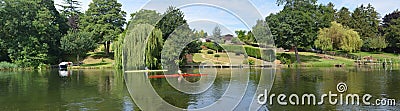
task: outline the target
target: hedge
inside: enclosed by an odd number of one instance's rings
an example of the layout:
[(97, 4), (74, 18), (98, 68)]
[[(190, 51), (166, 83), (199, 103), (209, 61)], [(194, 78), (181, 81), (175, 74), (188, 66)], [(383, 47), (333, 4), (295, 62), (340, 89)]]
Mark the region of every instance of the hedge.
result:
[[(240, 45), (229, 45), (223, 44), (216, 46), (211, 42), (205, 42), (207, 43), (202, 44), (210, 49), (217, 50), (225, 50), (228, 52), (232, 52), (236, 53), (245, 54), (245, 53), (249, 56), (259, 59), (265, 60), (270, 62), (275, 60), (275, 54), (274, 50), (270, 49), (262, 49), (258, 47), (248, 46), (249, 45), (244, 46)], [(264, 54), (261, 54), (262, 53)]]

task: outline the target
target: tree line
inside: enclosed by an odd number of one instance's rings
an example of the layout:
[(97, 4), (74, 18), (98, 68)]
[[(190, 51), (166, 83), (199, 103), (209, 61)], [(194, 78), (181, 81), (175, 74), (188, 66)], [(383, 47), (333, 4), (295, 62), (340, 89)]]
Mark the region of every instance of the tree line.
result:
[(117, 36), (124, 30), (123, 27), (125, 23), (125, 12), (120, 9), (122, 5), (115, 0), (93, 0), (89, 5), (89, 9), (83, 13), (79, 10), (81, 6), (79, 1), (75, 0), (64, 0), (62, 4), (56, 4), (63, 8), (59, 11), (57, 10), (53, 0), (0, 0), (0, 28), (1, 37), (0, 42), (1, 46), (0, 61), (6, 61), (14, 63), (21, 67), (31, 67), (36, 68), (48, 64), (56, 64), (66, 59), (67, 57), (75, 55), (77, 56), (77, 61), (79, 61), (79, 57), (96, 48), (98, 44), (104, 44), (106, 55), (109, 52), (110, 42), (117, 38)]
[(340, 50), (345, 52), (366, 51), (380, 51), (384, 49), (389, 52), (393, 52), (399, 48), (400, 39), (399, 38), (400, 34), (399, 29), (399, 11), (397, 10), (383, 17), (383, 22), (379, 18), (379, 14), (371, 4), (358, 6), (353, 12), (350, 12), (348, 8), (344, 7), (339, 10), (334, 9), (334, 3), (322, 4), (317, 4), (317, 0), (277, 0), (278, 6), (283, 5), (284, 9), (277, 13), (271, 14), (265, 18), (270, 28), (271, 32), (274, 37), (274, 41), (277, 47), (282, 47), (288, 49), (294, 49), (298, 64), (300, 61), (298, 54), (298, 48), (319, 49), (327, 51), (334, 50)]
[[(122, 67), (122, 47), (124, 43), (124, 37), (127, 35), (126, 30), (132, 30), (139, 31), (147, 30), (149, 25), (155, 28), (154, 29), (147, 45), (146, 65), (153, 69), (160, 68), (161, 58), (161, 52), (162, 46), (170, 47), (162, 51), (172, 52), (162, 56), (179, 56), (180, 61), (176, 62), (182, 62), (185, 54), (197, 52), (200, 44), (197, 40), (184, 47), (183, 52), (175, 55), (172, 44), (177, 44), (200, 37), (205, 37), (209, 35), (202, 30), (200, 31), (190, 29), (184, 17), (184, 13), (175, 7), (169, 7), (166, 12), (160, 13), (153, 10), (140, 10), (130, 15), (132, 19), (127, 24), (125, 19), (126, 13), (121, 9), (122, 5), (115, 0), (94, 0), (90, 3), (87, 11), (83, 12), (80, 11), (81, 3), (76, 0), (64, 0), (64, 4), (55, 4), (62, 7), (61, 11), (56, 9), (53, 0), (0, 0), (0, 61), (6, 61), (14, 63), (21, 67), (39, 67), (46, 64), (56, 64), (71, 56), (75, 56), (77, 61), (89, 51), (94, 50), (98, 44), (102, 44), (105, 49), (105, 54), (108, 56), (112, 43), (115, 51), (114, 55), (117, 67)], [(361, 5), (351, 12), (348, 8), (344, 7), (339, 10), (334, 9), (334, 3), (322, 4), (317, 4), (317, 0), (277, 0), (277, 4), (284, 7), (282, 11), (269, 15), (263, 20), (259, 20), (253, 30), (248, 32), (244, 31), (236, 31), (240, 40), (248, 44), (259, 42), (264, 43), (262, 37), (269, 43), (270, 40), (268, 35), (272, 35), (276, 46), (295, 50), (297, 61), (300, 62), (298, 55), (298, 48), (315, 48), (323, 50), (341, 50), (346, 52), (363, 51), (381, 51), (382, 49), (389, 52), (400, 52), (400, 11), (396, 10), (389, 14), (385, 15), (381, 21), (379, 18), (379, 14), (372, 5)], [(217, 31), (213, 32), (213, 36), (221, 37), (221, 31), (218, 27)], [(185, 39), (171, 40), (167, 39), (174, 36)], [(267, 24), (270, 29), (270, 33), (266, 27)]]

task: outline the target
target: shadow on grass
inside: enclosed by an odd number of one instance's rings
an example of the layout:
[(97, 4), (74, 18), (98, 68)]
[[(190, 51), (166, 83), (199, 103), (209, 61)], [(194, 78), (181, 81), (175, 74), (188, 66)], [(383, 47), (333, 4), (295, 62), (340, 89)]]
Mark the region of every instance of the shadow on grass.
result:
[[(317, 62), (320, 60), (318, 59), (322, 59), (320, 57), (311, 55), (303, 55), (299, 54), (300, 60), (302, 62), (306, 62), (304, 63), (311, 62)], [(292, 62), (296, 62), (296, 58), (295, 54), (290, 54), (291, 56), (291, 60)]]
[(87, 53), (85, 57), (85, 58), (89, 56), (90, 56), (95, 59), (108, 58), (112, 59), (113, 61), (114, 59), (114, 52), (109, 52), (108, 56), (104, 53), (106, 52), (96, 52), (92, 53)]

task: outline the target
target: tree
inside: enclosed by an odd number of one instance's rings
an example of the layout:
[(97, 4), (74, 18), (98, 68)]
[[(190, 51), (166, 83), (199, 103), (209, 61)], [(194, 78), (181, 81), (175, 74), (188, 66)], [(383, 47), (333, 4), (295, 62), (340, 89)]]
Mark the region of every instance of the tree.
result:
[(7, 53), (11, 61), (17, 64), (22, 67), (37, 67), (42, 64), (57, 62), (57, 59), (60, 54), (59, 48), (60, 44), (59, 41), (66, 28), (65, 20), (61, 17), (56, 9), (52, 0), (24, 1), (26, 0), (3, 0), (0, 7), (1, 19), (0, 25), (2, 28), (0, 29), (1, 37), (4, 47), (7, 47)]
[(187, 23), (185, 19), (184, 18), (184, 13), (179, 9), (175, 7), (171, 6), (167, 9), (167, 10), (162, 16), (161, 20), (157, 23), (156, 28), (161, 29), (161, 30), (163, 33), (163, 37), (164, 41), (166, 40), (175, 29)]
[(328, 33), (330, 32), (328, 28), (323, 28), (325, 29), (321, 29), (319, 32), (317, 39), (316, 39), (314, 44), (316, 48), (318, 48), (324, 51), (334, 50), (333, 49), (333, 41), (329, 35)]
[(125, 18), (124, 18), (126, 14), (125, 12), (121, 10), (122, 5), (115, 0), (93, 0), (89, 5), (89, 9), (85, 12), (85, 16), (81, 19), (81, 21), (83, 31), (90, 32), (96, 37), (94, 40), (99, 43), (100, 43), (104, 44), (106, 56), (109, 52), (109, 46), (112, 40), (113, 41), (122, 31), (123, 33), (123, 27), (125, 23)]
[(61, 49), (66, 52), (69, 52), (69, 54), (76, 55), (76, 62), (78, 62), (79, 64), (80, 59), (79, 57), (87, 53), (88, 51), (93, 50), (96, 48), (96, 44), (94, 40), (93, 42), (93, 37), (91, 33), (87, 32), (79, 31), (81, 32), (74, 32), (70, 31), (68, 34), (63, 37), (62, 38), (60, 42), (61, 44), (60, 50)]
[(368, 4), (366, 8), (364, 5), (362, 5), (355, 9), (352, 15), (352, 18), (353, 20), (350, 26), (350, 27), (359, 33), (361, 37), (364, 41), (365, 42), (362, 49), (365, 50), (369, 50), (371, 45), (366, 41), (370, 41), (368, 39), (379, 37), (379, 29), (378, 31), (379, 23), (379, 18), (378, 16), (379, 14), (371, 4)]
[(355, 32), (351, 29), (349, 29), (336, 22), (331, 22), (331, 27), (322, 29), (318, 32), (318, 36), (314, 43), (316, 47), (321, 49), (327, 51), (327, 50), (340, 49), (347, 52), (352, 52), (356, 51), (360, 49), (362, 45), (362, 41), (360, 38), (360, 37), (357, 32)]
[[(189, 25), (185, 24), (180, 27), (178, 27), (171, 35), (169, 40), (165, 41), (164, 46), (162, 52), (162, 62), (165, 65), (179, 65), (176, 63), (184, 63), (182, 62), (186, 59), (185, 58), (184, 56), (193, 52), (193, 51), (198, 52), (200, 47), (200, 46), (195, 44), (191, 45), (189, 44), (194, 43), (199, 43), (195, 41), (193, 42), (192, 40), (196, 40), (196, 39), (193, 32), (189, 27)], [(191, 50), (191, 48), (199, 48), (196, 50)], [(188, 41), (192, 41), (191, 43), (188, 43)], [(182, 65), (184, 64), (179, 64)]]
[(208, 36), (206, 32), (203, 30), (199, 30), (201, 31), (195, 31), (195, 34), (196, 38), (204, 38)]
[(128, 25), (133, 24), (133, 25), (144, 24), (149, 24), (155, 26), (162, 16), (162, 15), (154, 10), (147, 10), (144, 9), (140, 10), (136, 12), (131, 14), (131, 19), (128, 24)]
[(245, 41), (249, 44), (256, 42), (255, 40), (254, 33), (253, 35), (252, 31), (248, 31), (246, 35), (247, 40)]
[(351, 25), (352, 21), (351, 13), (348, 8), (344, 7), (342, 7), (335, 15), (335, 20), (339, 23), (345, 26), (349, 27), (353, 26)]
[(240, 41), (245, 42), (247, 41), (246, 32), (248, 31), (242, 30), (236, 30), (235, 32), (237, 36)]
[(380, 36), (377, 37), (369, 38), (368, 38), (365, 43), (367, 44), (367, 48), (368, 47), (374, 51), (381, 51), (381, 49), (383, 49), (387, 47), (388, 45), (386, 42), (385, 38)]
[(330, 2), (326, 5), (324, 5), (320, 4), (317, 8), (316, 12), (317, 24), (316, 22), (317, 27), (321, 28), (325, 28), (330, 27), (332, 20), (333, 22), (335, 18), (335, 14), (336, 10), (334, 8), (334, 4), (331, 2)]
[(400, 48), (400, 17), (396, 19), (392, 19), (390, 22), (390, 26), (389, 24), (387, 28), (385, 28), (385, 35), (384, 35), (388, 42), (389, 42), (388, 46), (396, 49)]
[(341, 47), (340, 47), (343, 51), (348, 52), (354, 52), (358, 50), (362, 47), (363, 42), (359, 35), (357, 34), (359, 33), (351, 29), (350, 30), (346, 30), (344, 34), (343, 39), (341, 41)]
[(63, 0), (63, 4), (65, 5), (58, 4), (58, 6), (62, 7), (61, 11), (63, 14), (64, 15), (68, 18), (68, 24), (74, 31), (78, 30), (79, 26), (78, 28), (79, 14), (81, 14), (80, 10), (78, 10), (82, 7), (80, 7), (81, 3), (80, 5), (81, 2), (74, 0)]
[[(145, 24), (151, 25), (154, 27), (157, 23), (161, 17), (161, 14), (157, 12), (154, 10), (147, 10), (143, 9), (131, 14), (131, 18), (128, 24), (127, 25), (126, 30), (119, 35), (116, 41), (113, 42), (114, 52), (115, 68), (120, 69), (122, 68), (122, 53), (125, 36), (128, 30), (135, 28), (135, 26), (143, 26), (144, 23)], [(150, 68), (155, 69), (151, 66), (147, 66)], [(159, 62), (160, 58), (157, 56), (157, 58)], [(158, 65), (156, 64), (156, 66), (160, 66)], [(142, 25), (140, 25), (141, 23)], [(151, 63), (153, 63), (152, 61)]]
[(393, 21), (391, 21), (399, 18), (400, 18), (400, 12), (398, 9), (389, 14), (385, 15), (382, 22), (383, 22), (383, 26), (385, 27), (389, 27), (390, 23), (391, 25)]
[[(148, 37), (147, 40), (146, 55), (145, 60), (146, 66), (150, 69), (160, 69), (161, 67), (161, 53), (163, 45), (163, 42), (162, 33), (160, 29), (153, 29), (151, 33)], [(145, 27), (152, 28), (154, 27), (145, 26)]]
[[(270, 29), (268, 28), (267, 23), (263, 20), (257, 20), (256, 25), (252, 27), (252, 29), (251, 33), (253, 36), (252, 38), (250, 35), (249, 39), (250, 41), (259, 43), (267, 45), (269, 45), (273, 44), (273, 40)], [(272, 19), (271, 21), (273, 21)], [(251, 40), (252, 39), (254, 40)]]
[(300, 63), (300, 59), (299, 57), (297, 47), (305, 47), (310, 46), (313, 44), (317, 34), (318, 29), (319, 29), (317, 20), (314, 19), (317, 7), (315, 4), (317, 0), (277, 0), (278, 5), (284, 5), (284, 9), (276, 14), (272, 14), (268, 17), (266, 19), (270, 25), (272, 34), (274, 36), (276, 45), (279, 47), (287, 48), (294, 48), (295, 52), (297, 63)]
[(214, 28), (212, 33), (214, 34), (212, 35), (214, 39), (215, 38), (221, 38), (222, 37), (221, 34), (222, 33), (220, 28), (219, 25), (216, 25), (215, 28)]

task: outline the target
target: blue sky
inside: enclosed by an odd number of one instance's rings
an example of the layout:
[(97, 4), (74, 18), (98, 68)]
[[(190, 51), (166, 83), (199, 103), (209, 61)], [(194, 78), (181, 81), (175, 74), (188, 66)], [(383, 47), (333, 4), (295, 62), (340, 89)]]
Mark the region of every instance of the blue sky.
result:
[[(203, 29), (211, 34), (212, 29), (217, 25), (221, 27), (223, 34), (229, 33), (234, 34), (234, 30), (248, 30), (254, 25), (257, 19), (263, 19), (271, 13), (275, 13), (281, 11), (282, 7), (276, 5), (276, 0), (248, 0), (250, 1), (242, 0), (151, 0), (117, 0), (123, 5), (122, 9), (127, 12), (127, 19), (130, 19), (130, 14), (135, 12), (141, 9), (147, 9), (156, 10), (163, 13), (168, 6), (173, 5), (181, 8), (181, 9), (185, 14), (185, 19), (188, 20), (190, 27), (198, 30)], [(366, 4), (371, 3), (376, 9), (382, 17), (387, 14), (397, 9), (400, 9), (400, 0), (319, 0), (318, 3), (321, 4), (326, 4), (330, 2), (334, 3), (336, 9), (340, 9), (342, 7), (346, 7), (353, 10), (362, 4)], [(82, 2), (82, 11), (86, 11), (91, 0), (77, 0)], [(183, 5), (189, 2), (195, 2), (209, 4), (213, 5), (204, 5), (200, 4), (188, 5)], [(55, 0), (55, 4), (60, 4), (62, 0)]]

